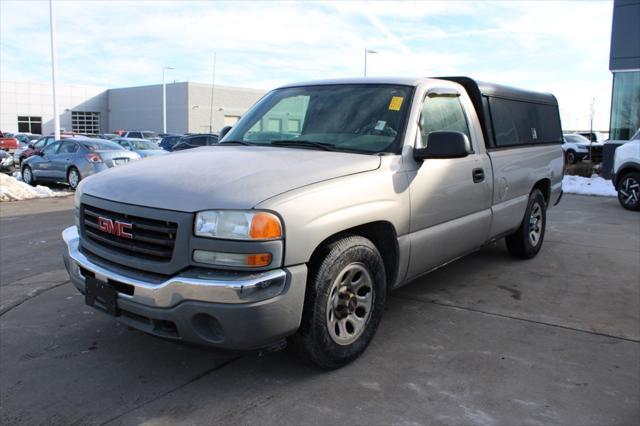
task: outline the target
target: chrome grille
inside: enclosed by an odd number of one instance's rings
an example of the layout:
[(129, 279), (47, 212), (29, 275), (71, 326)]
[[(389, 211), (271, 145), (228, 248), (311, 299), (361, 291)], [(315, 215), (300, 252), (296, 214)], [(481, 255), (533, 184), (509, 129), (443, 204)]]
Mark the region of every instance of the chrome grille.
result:
[[(140, 258), (158, 261), (170, 261), (173, 254), (178, 226), (176, 223), (124, 214), (83, 204), (81, 209), (82, 227), (84, 236), (95, 244), (111, 250)], [(130, 237), (108, 232), (100, 225), (110, 221), (112, 224), (121, 223), (131, 225), (127, 233)]]

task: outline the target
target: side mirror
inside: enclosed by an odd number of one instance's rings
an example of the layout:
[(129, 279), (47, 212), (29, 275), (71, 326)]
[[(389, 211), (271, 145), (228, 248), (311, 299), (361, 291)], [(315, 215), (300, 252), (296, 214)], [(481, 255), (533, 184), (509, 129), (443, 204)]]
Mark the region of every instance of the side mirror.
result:
[(414, 148), (414, 158), (419, 161), (427, 159), (435, 159), (462, 158), (467, 156), (472, 152), (470, 142), (466, 135), (460, 132), (452, 131), (434, 131), (429, 134), (426, 148)]
[(232, 126), (225, 126), (220, 130), (219, 134), (218, 141), (221, 141), (227, 133), (231, 130)]
[(33, 154), (40, 156), (44, 157), (42, 156), (44, 156), (44, 151), (42, 150), (38, 150)]
[(28, 146), (29, 149), (34, 149), (35, 147), (36, 146), (32, 143), (29, 143)]

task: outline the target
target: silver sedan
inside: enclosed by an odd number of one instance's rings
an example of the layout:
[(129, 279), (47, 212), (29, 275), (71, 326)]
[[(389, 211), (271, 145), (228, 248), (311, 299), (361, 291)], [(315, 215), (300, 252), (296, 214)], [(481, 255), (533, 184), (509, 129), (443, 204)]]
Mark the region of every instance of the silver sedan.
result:
[(22, 175), (24, 182), (34, 186), (39, 182), (66, 182), (74, 191), (83, 178), (115, 166), (123, 165), (141, 158), (137, 153), (126, 150), (114, 143), (106, 140), (85, 138), (74, 138), (70, 139), (59, 140), (47, 146), (41, 151), (25, 160), (22, 165)]

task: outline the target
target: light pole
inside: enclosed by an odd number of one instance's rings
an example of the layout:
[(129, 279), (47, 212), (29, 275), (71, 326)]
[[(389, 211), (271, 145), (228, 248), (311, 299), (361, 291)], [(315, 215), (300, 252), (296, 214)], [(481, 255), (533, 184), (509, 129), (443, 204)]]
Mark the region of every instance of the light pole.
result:
[(210, 104), (210, 112), (209, 129), (209, 133), (212, 133), (213, 110), (213, 106), (215, 89), (215, 82), (216, 66), (216, 62), (217, 52), (214, 52), (213, 57), (213, 62), (212, 83), (211, 91)]
[(55, 39), (56, 33), (56, 26), (54, 2), (51, 0), (49, 1), (50, 9), (50, 30), (51, 52), (52, 78), (53, 111), (54, 125), (54, 134), (55, 140), (60, 140), (60, 121), (57, 109), (58, 107), (56, 93), (56, 69), (57, 65), (56, 52), (56, 43)]
[(366, 48), (364, 50), (364, 75), (366, 78), (367, 72), (367, 55), (370, 54), (375, 54), (379, 53), (377, 51)]
[(163, 133), (167, 133), (166, 118), (166, 92), (165, 75), (165, 71), (168, 70), (174, 70), (175, 68), (167, 66), (163, 66), (162, 71), (162, 93), (163, 115)]

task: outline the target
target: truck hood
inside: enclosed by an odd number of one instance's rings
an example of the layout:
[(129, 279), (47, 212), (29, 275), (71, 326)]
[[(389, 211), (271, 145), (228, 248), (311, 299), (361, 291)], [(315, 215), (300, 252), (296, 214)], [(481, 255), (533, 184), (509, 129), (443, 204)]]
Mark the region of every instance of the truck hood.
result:
[(217, 145), (187, 150), (138, 162), (121, 167), (110, 169), (90, 177), (82, 182), (83, 194), (123, 203), (171, 210), (191, 212), (209, 209), (244, 209), (251, 208), (269, 198), (297, 188), (330, 179), (377, 169), (380, 165), (380, 156), (314, 150), (271, 147)]

